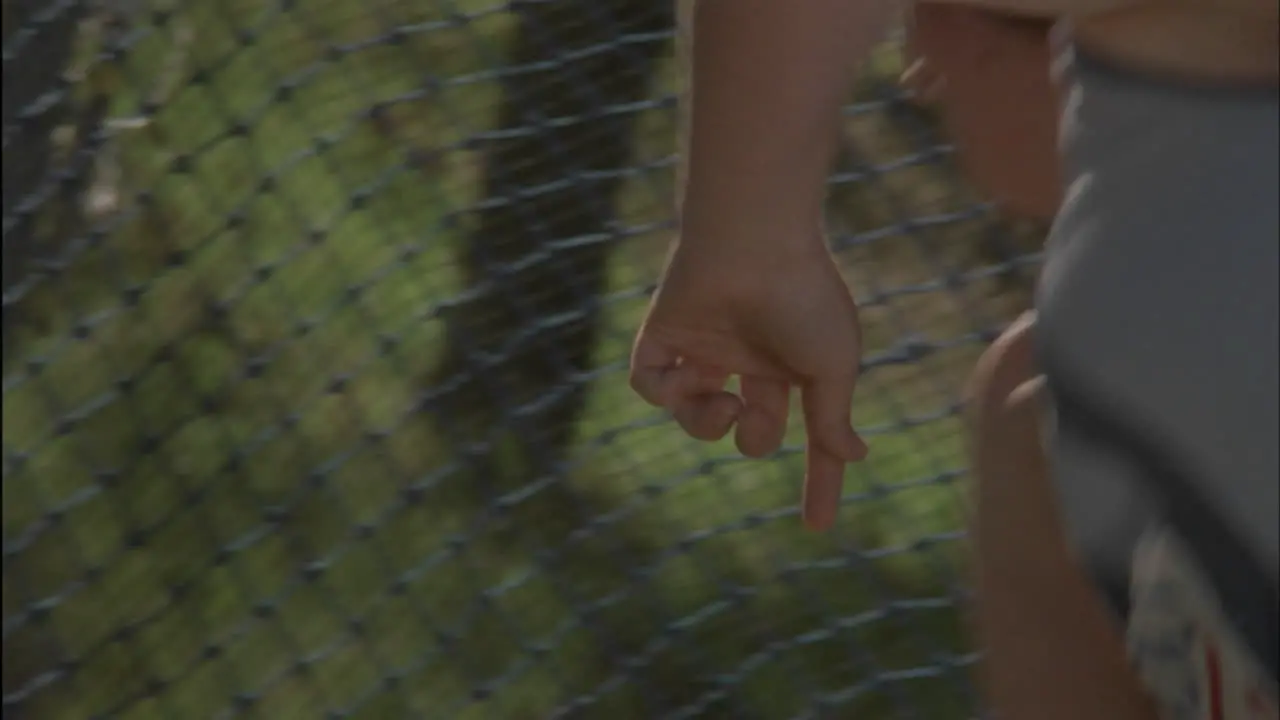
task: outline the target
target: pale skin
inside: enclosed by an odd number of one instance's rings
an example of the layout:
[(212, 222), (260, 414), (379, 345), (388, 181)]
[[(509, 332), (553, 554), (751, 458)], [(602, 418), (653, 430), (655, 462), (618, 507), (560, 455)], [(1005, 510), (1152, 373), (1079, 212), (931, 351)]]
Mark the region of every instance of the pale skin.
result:
[(1046, 221), (1056, 214), (1062, 193), (1059, 161), (1056, 144), (1059, 94), (1051, 79), (1050, 18), (1017, 18), (964, 6), (932, 4), (915, 6), (908, 20), (904, 52), (910, 63), (902, 81), (915, 91), (917, 102), (933, 106), (942, 115), (948, 135), (955, 141), (959, 162), (968, 179), (1008, 215)]
[[(791, 389), (800, 390), (808, 438), (803, 510), (810, 526), (827, 527), (834, 521), (846, 463), (860, 461), (867, 450), (849, 423), (860, 345), (855, 304), (825, 245), (821, 218), (826, 173), (837, 139), (840, 108), (862, 52), (879, 39), (896, 9), (890, 1), (807, 0), (797, 7), (768, 0), (712, 0), (696, 4), (692, 55), (693, 93), (688, 144), (688, 174), (680, 216), (681, 232), (633, 352), (631, 386), (647, 401), (667, 408), (691, 436), (708, 441), (734, 431), (739, 450), (752, 458), (772, 453), (782, 441)], [(739, 377), (739, 395), (723, 390), (730, 375)]]
[[(712, 441), (733, 432), (740, 451), (751, 457), (767, 455), (780, 446), (792, 389), (800, 395), (808, 439), (802, 515), (812, 528), (826, 528), (836, 517), (845, 465), (862, 459), (868, 450), (849, 423), (860, 345), (856, 305), (823, 241), (821, 214), (827, 171), (838, 138), (838, 111), (860, 62), (899, 9), (889, 0), (698, 0), (693, 10), (692, 87), (678, 240), (634, 348), (631, 382), (639, 396), (666, 409), (692, 437)], [(985, 353), (969, 386), (968, 420), (970, 460), (975, 482), (976, 627), (985, 658), (981, 678), (990, 708), (1007, 720), (1156, 720), (1156, 713), (1128, 666), (1119, 632), (1063, 540), (1037, 431), (1035, 371), (1027, 345), (1034, 320), (1028, 315)], [(918, 5), (916, 11), (929, 30), (915, 38), (919, 64), (912, 80), (941, 104), (975, 182), (1012, 208), (1031, 215), (1050, 216), (1057, 201), (1052, 149), (1041, 149), (1052, 118), (1053, 88), (1025, 69), (1046, 60), (1044, 41), (1026, 26), (1002, 25), (967, 5), (1036, 17), (1072, 16), (1075, 40), (1120, 63), (1208, 82), (1277, 82), (1277, 0), (956, 0), (945, 5)], [(1010, 122), (1010, 105), (990, 102), (981, 89), (1013, 86), (1040, 98)], [(991, 122), (1011, 123), (998, 142), (973, 130)], [(1008, 153), (1008, 143), (1023, 143), (1028, 153)], [(725, 389), (733, 376), (740, 382), (736, 393)]]

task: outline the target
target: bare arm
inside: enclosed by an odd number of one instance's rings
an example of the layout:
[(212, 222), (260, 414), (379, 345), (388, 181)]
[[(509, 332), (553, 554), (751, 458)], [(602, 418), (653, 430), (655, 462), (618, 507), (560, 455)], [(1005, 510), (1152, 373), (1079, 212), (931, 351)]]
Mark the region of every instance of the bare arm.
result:
[(1070, 551), (1060, 521), (1038, 430), (1043, 406), (1033, 364), (1030, 325), (1025, 317), (983, 354), (975, 373), (968, 410), (970, 456), (975, 485), (975, 519), (971, 535), (976, 557), (977, 637), (984, 654), (981, 679), (992, 714), (1005, 720), (1158, 720), (1156, 711), (1131, 668), (1118, 628)]
[(1238, 13), (1243, 15), (1257, 17), (1274, 21), (1280, 16), (1280, 4), (1273, 0), (1151, 0), (1153, 5), (1158, 5), (1181, 9), (1205, 11)]
[(988, 198), (1013, 215), (1047, 221), (1055, 217), (1061, 198), (1061, 173), (1057, 142), (1059, 106), (1058, 88), (1051, 78), (1052, 46), (1050, 39), (1051, 20), (1021, 17), (973, 7), (922, 3), (915, 6), (907, 31), (919, 77), (934, 77), (933, 99), (957, 150), (957, 157), (970, 182)]
[(828, 171), (839, 135), (840, 110), (859, 64), (885, 32), (897, 6), (894, 0), (696, 0), (692, 15), (692, 83), (687, 144), (688, 168), (681, 219), (685, 242), (778, 243), (818, 237), (798, 230), (815, 229), (820, 221)]
[[(923, 3), (950, 5), (955, 5), (988, 10), (1013, 17), (1056, 18), (1067, 16), (1083, 16), (1159, 3), (1216, 2), (1216, 0), (918, 0)], [(1234, 2), (1253, 2), (1256, 0), (1230, 0)]]
[(1274, 0), (919, 0), (928, 3), (960, 5), (981, 8), (1009, 14), (1039, 17), (1085, 16), (1119, 10), (1142, 9), (1161, 9), (1221, 13), (1229, 13), (1275, 21), (1280, 15), (1280, 5)]

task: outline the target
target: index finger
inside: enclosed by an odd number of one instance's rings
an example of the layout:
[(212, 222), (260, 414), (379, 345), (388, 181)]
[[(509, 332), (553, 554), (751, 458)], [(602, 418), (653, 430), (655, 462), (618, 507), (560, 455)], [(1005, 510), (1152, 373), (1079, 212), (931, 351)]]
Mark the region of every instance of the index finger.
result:
[(810, 440), (806, 448), (806, 467), (801, 506), (802, 519), (809, 529), (819, 531), (828, 529), (833, 525), (837, 515), (842, 494), (845, 461), (837, 456), (825, 450), (818, 444)]
[(860, 461), (867, 455), (867, 447), (852, 427), (850, 416), (857, 375), (856, 371), (838, 377), (824, 378), (807, 384), (802, 388), (801, 396), (806, 428), (806, 470), (802, 510), (806, 525), (815, 530), (827, 529), (834, 522), (842, 493), (845, 467), (847, 463)]

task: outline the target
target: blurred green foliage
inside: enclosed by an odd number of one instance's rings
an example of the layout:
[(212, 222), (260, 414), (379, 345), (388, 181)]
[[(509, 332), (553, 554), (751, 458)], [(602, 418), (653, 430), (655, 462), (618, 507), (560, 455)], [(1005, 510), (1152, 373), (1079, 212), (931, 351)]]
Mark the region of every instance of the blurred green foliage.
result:
[[(4, 367), (5, 665), (31, 689), (22, 718), (425, 718), (483, 719), (715, 717), (965, 718), (969, 715), (959, 601), (958, 494), (951, 481), (960, 463), (953, 376), (924, 362), (916, 374), (876, 370), (865, 381), (855, 419), (871, 436), (874, 457), (852, 473), (842, 528), (822, 537), (803, 533), (794, 512), (801, 466), (793, 446), (773, 461), (745, 462), (727, 444), (695, 445), (630, 395), (620, 369), (667, 237), (660, 231), (636, 234), (614, 252), (607, 329), (571, 479), (532, 478), (522, 493), (496, 497), (475, 454), (499, 457), (516, 437), (499, 427), (489, 448), (461, 447), (449, 417), (435, 417), (424, 377), (441, 347), (440, 310), (462, 290), (450, 263), (462, 209), (476, 201), (477, 159), (464, 140), (489, 125), (511, 13), (483, 1), (193, 0), (153, 12), (116, 66), (91, 66), (87, 78), (115, 86), (112, 116), (145, 115), (146, 126), (116, 136), (122, 203), (79, 257), (24, 300), (25, 324)], [(653, 109), (635, 141), (639, 172), (618, 201), (628, 227), (656, 223), (669, 213), (672, 113)], [(889, 320), (870, 312), (868, 335), (881, 350), (899, 340)], [(175, 68), (183, 78), (153, 107), (155, 87)], [(26, 682), (72, 658), (46, 687)], [(653, 91), (670, 88), (669, 68)]]

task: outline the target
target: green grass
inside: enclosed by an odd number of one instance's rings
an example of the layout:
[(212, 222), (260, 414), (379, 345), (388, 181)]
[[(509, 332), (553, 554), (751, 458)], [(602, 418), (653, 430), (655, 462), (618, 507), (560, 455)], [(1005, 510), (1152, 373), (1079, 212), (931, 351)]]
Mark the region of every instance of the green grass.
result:
[[(958, 428), (943, 410), (956, 394), (950, 374), (925, 362), (918, 373), (946, 378), (941, 389), (909, 371), (876, 371), (864, 384), (855, 420), (870, 431), (873, 459), (852, 471), (840, 529), (819, 537), (802, 532), (794, 512), (800, 469), (795, 440), (774, 461), (746, 462), (726, 443), (694, 444), (630, 395), (620, 370), (645, 299), (633, 291), (653, 278), (665, 236), (637, 236), (615, 252), (606, 335), (570, 481), (532, 486), (498, 511), (444, 428), (415, 404), (443, 338), (434, 310), (461, 290), (450, 263), (457, 238), (446, 216), (476, 198), (476, 159), (455, 143), (493, 120), (494, 82), (458, 82), (394, 103), (420, 90), (424, 68), (454, 80), (498, 63), (511, 17), (499, 12), (327, 59), (324, 46), (370, 40), (394, 26), (432, 27), (447, 4), (297, 0), (285, 16), (261, 0), (195, 0), (129, 53), (114, 112), (131, 115), (171, 56), (174, 27), (192, 30), (184, 82), (153, 114), (150, 125), (118, 140), (127, 186), (148, 193), (124, 205), (101, 244), (31, 295), (18, 357), (6, 359), (4, 401), (5, 665), (24, 680), (70, 657), (78, 662), (25, 703), (30, 718), (318, 718), (343, 709), (360, 718), (534, 719), (561, 709), (576, 718), (968, 717), (963, 671), (942, 665), (967, 651), (952, 598), (961, 560), (955, 542), (929, 538), (961, 527), (956, 488), (931, 479), (959, 467)], [(664, 217), (671, 178), (656, 171), (630, 184), (620, 201), (629, 223)], [(649, 160), (670, 152), (671, 117), (655, 110), (642, 124), (637, 153)], [(867, 321), (875, 351), (899, 339), (889, 320), (871, 312)], [(431, 162), (406, 168), (407, 147), (417, 147)], [(378, 102), (390, 108), (380, 125), (364, 116)], [(287, 77), (299, 78), (287, 100), (276, 90)], [(239, 42), (233, 26), (257, 29)], [(835, 710), (814, 704), (825, 693)]]

